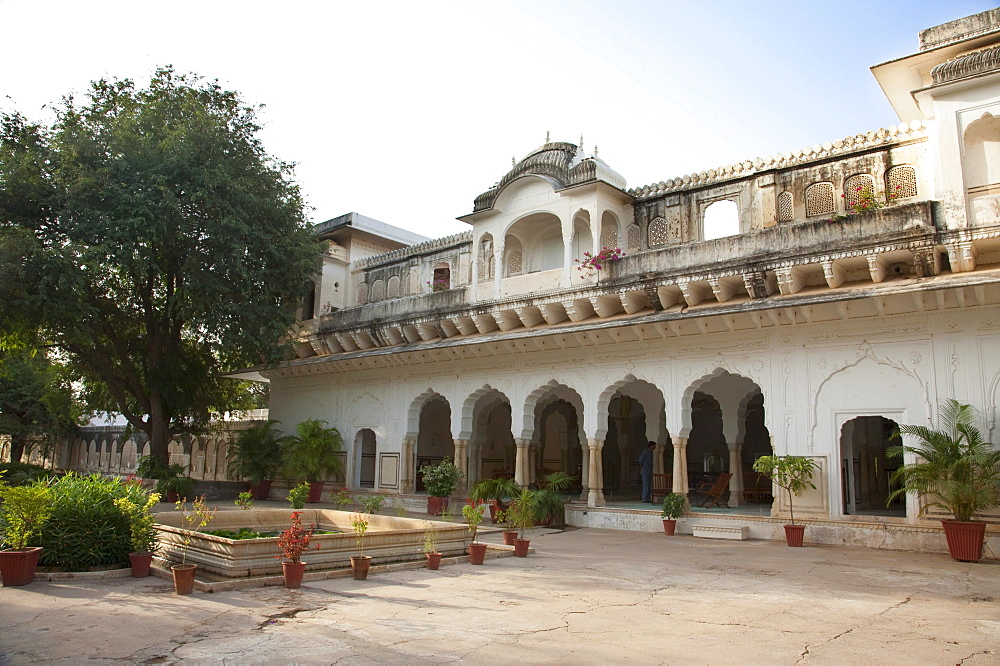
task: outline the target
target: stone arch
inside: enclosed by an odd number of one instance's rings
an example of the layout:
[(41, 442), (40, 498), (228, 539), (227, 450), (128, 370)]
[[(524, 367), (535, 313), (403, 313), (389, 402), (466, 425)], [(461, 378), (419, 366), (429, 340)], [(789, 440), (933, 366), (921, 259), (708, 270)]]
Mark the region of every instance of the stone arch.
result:
[(445, 261), (439, 261), (434, 266), (432, 271), (431, 290), (435, 292), (448, 290), (452, 288), (451, 279), (451, 267), (449, 262)]
[(811, 217), (821, 215), (836, 213), (836, 205), (834, 195), (834, 185), (830, 182), (820, 182), (809, 185), (804, 191), (806, 217)]
[(399, 275), (392, 275), (389, 279), (387, 285), (387, 298), (391, 299), (400, 297), (400, 287), (401, 281)]
[(639, 225), (633, 222), (626, 230), (626, 252), (633, 253), (640, 251), (641, 247), (641, 229)]
[(477, 254), (477, 279), (481, 282), (494, 279), (495, 271), (494, 242), (492, 234), (484, 233), (479, 240), (479, 248)]
[(794, 221), (794, 207), (793, 194), (788, 191), (780, 193), (777, 200), (778, 216), (778, 221), (783, 222)]
[(523, 421), (520, 433), (515, 432), (515, 436), (524, 439), (530, 440), (534, 437), (535, 415), (537, 406), (542, 399), (551, 394), (563, 398), (577, 409), (579, 419), (582, 424), (584, 416), (584, 404), (579, 392), (574, 388), (553, 379), (532, 391), (524, 401)]
[(692, 414), (691, 403), (696, 391), (700, 391), (709, 384), (721, 378), (723, 379), (729, 377), (736, 378), (747, 386), (753, 388), (762, 393), (762, 389), (757, 381), (745, 375), (731, 372), (724, 368), (718, 367), (712, 371), (693, 381), (683, 392), (681, 411), (681, 428), (679, 435), (685, 437), (689, 437), (692, 425), (691, 418)]
[(600, 245), (602, 248), (606, 247), (610, 249), (619, 247), (621, 236), (620, 222), (617, 216), (611, 211), (603, 211), (601, 218), (601, 224)]
[(591, 220), (589, 212), (585, 210), (579, 210), (573, 217), (571, 248), (571, 254), (574, 259), (582, 261), (586, 252), (593, 252), (593, 238), (594, 232), (591, 226)]
[(482, 479), (513, 472), (516, 452), (511, 427), (511, 402), (506, 394), (488, 384), (468, 396), (462, 406), (460, 427), (457, 439), (468, 441), (468, 482), (470, 486)]
[(505, 243), (504, 249), (505, 253), (504, 264), (504, 277), (511, 277), (523, 274), (524, 270), (524, 260), (522, 246), (520, 240), (514, 236), (508, 236)]
[[(860, 416), (880, 416), (898, 423), (919, 424), (930, 424), (932, 412), (927, 386), (916, 374), (890, 359), (877, 357), (871, 348), (865, 345), (858, 359), (834, 371), (817, 386), (811, 413), (812, 423), (804, 451), (795, 449), (794, 442), (776, 442), (777, 454), (808, 454), (814, 452), (818, 455), (839, 456), (841, 438), (845, 424)], [(839, 496), (843, 482), (840, 466), (834, 463), (825, 471), (829, 481), (826, 499), (833, 513), (839, 516), (842, 512)], [(907, 514), (911, 521), (916, 521), (918, 507), (908, 502)]]
[(363, 282), (358, 285), (357, 290), (357, 305), (363, 305), (368, 302), (368, 298), (369, 288), (366, 282)]
[(865, 198), (874, 197), (876, 194), (874, 177), (866, 173), (852, 175), (844, 181), (844, 190), (845, 208), (850, 209), (861, 206)]
[(560, 218), (556, 214), (546, 211), (535, 211), (518, 219), (508, 227), (505, 237), (505, 244), (509, 258), (513, 238), (520, 242), (522, 254), (522, 273), (539, 272), (561, 268), (564, 263), (564, 242)]
[(963, 134), (963, 143), (965, 158), (963, 164), (967, 188), (976, 188), (1000, 183), (1000, 133), (1000, 117), (985, 111), (982, 116), (968, 125)]
[[(599, 439), (604, 439), (607, 434), (607, 422), (610, 404), (616, 393), (628, 388), (639, 389), (638, 393), (645, 397), (637, 397), (642, 403), (648, 419), (650, 415), (657, 415), (657, 427), (663, 427), (659, 435), (664, 435), (666, 431), (665, 422), (665, 398), (661, 390), (654, 384), (644, 379), (640, 379), (631, 373), (607, 387), (599, 396), (596, 407), (597, 429), (593, 436)], [(662, 443), (652, 430), (647, 422), (647, 438)]]

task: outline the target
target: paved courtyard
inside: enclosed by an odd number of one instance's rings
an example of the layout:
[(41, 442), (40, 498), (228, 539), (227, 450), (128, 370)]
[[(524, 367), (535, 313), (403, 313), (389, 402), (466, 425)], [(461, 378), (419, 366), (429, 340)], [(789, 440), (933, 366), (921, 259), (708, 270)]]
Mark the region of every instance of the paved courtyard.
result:
[(484, 566), (450, 564), (435, 572), (421, 569), (379, 574), (362, 583), (345, 577), (308, 584), (298, 591), (272, 588), (175, 596), (169, 583), (158, 578), (35, 583), (23, 588), (0, 588), (0, 663), (196, 662), (201, 663), (682, 663), (731, 664), (735, 663), (1000, 664), (1000, 560), (987, 560), (975, 565), (955, 562), (943, 555), (815, 546), (793, 549), (774, 542), (728, 542), (620, 531), (573, 529), (533, 535), (534, 556), (488, 560)]

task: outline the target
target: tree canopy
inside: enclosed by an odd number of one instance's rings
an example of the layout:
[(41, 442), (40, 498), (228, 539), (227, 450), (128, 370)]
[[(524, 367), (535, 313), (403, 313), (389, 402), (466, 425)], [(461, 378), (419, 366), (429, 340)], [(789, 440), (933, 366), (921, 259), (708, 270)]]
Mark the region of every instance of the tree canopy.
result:
[(169, 67), (159, 69), (145, 88), (129, 80), (95, 80), (82, 103), (67, 95), (56, 108), (55, 120), (48, 126), (33, 122), (17, 111), (0, 116), (0, 263), (6, 276), (0, 288), (0, 320), (40, 327), (80, 372), (96, 405), (123, 414), (130, 424), (148, 435), (153, 455), (164, 460), (172, 436), (205, 426), (213, 412), (231, 409), (240, 387), (220, 372), (279, 361), (298, 300), (319, 268), (318, 245), (305, 220), (299, 188), (292, 180), (292, 165), (270, 158), (259, 139), (258, 109), (244, 104), (238, 94), (193, 74), (179, 74)]

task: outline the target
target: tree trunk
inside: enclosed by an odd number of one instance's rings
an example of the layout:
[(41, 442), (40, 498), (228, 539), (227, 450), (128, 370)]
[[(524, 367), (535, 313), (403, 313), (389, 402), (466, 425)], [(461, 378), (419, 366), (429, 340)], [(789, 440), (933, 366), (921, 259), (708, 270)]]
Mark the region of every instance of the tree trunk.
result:
[(171, 440), (170, 423), (169, 417), (165, 412), (162, 401), (159, 396), (153, 395), (150, 400), (150, 412), (146, 430), (150, 444), (150, 454), (167, 466), (169, 462), (168, 446)]
[(11, 436), (11, 462), (17, 463), (21, 461), (26, 445), (26, 438), (19, 436)]

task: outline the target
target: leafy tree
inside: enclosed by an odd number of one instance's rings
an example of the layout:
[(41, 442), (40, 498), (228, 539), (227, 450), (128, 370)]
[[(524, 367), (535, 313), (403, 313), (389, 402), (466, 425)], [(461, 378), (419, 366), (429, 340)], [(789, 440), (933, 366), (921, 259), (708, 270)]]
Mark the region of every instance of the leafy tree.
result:
[(299, 189), (291, 180), (292, 165), (268, 157), (258, 137), (257, 109), (245, 105), (237, 94), (193, 74), (178, 74), (170, 67), (159, 69), (145, 89), (128, 79), (94, 81), (83, 104), (68, 95), (58, 107), (51, 127), (31, 122), (18, 112), (0, 115), (0, 257), (6, 276), (0, 287), (0, 321), (19, 321), (40, 326), (82, 374), (92, 405), (123, 414), (130, 424), (148, 435), (152, 454), (165, 462), (168, 443), (176, 434), (204, 429), (212, 413), (230, 409), (243, 392), (237, 382), (219, 376), (226, 370), (276, 362), (284, 352), (283, 338), (294, 321), (294, 308), (310, 277), (318, 271), (318, 245), (305, 222)]
[(71, 434), (80, 412), (63, 365), (52, 361), (46, 350), (16, 336), (9, 335), (0, 339), (0, 432), (11, 437), (11, 462), (20, 462), (24, 454), (30, 451), (34, 443), (41, 440), (43, 445), (52, 443), (62, 437)]

